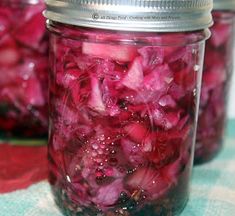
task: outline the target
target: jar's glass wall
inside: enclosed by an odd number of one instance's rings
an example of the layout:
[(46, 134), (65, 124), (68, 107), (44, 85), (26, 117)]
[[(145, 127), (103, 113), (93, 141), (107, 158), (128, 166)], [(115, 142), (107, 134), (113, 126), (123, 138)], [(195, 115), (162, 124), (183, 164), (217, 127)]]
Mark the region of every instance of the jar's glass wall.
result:
[(50, 179), (56, 202), (66, 215), (158, 215), (170, 215), (181, 212), (188, 198), (189, 179), (192, 162), (193, 145), (196, 131), (196, 119), (199, 102), (199, 91), (206, 33), (202, 31), (183, 33), (133, 33), (88, 29), (69, 26), (52, 22), (48, 25), (50, 32), (50, 62), (51, 66), (50, 79), (50, 134), (49, 141)]
[(40, 139), (46, 139), (47, 133), (47, 116), (48, 62), (48, 37), (46, 33), (45, 20), (42, 13), (45, 7), (43, 1), (27, 1), (23, 0), (15, 1), (9, 1), (1, 0), (0, 5), (0, 139), (9, 141), (15, 143), (26, 143), (34, 138), (36, 142)]
[(214, 24), (211, 28), (211, 38), (207, 41), (205, 55), (205, 61), (203, 75), (200, 105), (196, 147), (195, 154), (195, 163), (197, 164), (205, 162), (213, 158), (218, 153), (222, 146), (227, 114), (227, 105), (228, 93), (230, 85), (230, 81), (232, 78), (233, 65), (234, 33), (234, 27), (235, 15), (233, 12), (225, 11), (213, 11)]

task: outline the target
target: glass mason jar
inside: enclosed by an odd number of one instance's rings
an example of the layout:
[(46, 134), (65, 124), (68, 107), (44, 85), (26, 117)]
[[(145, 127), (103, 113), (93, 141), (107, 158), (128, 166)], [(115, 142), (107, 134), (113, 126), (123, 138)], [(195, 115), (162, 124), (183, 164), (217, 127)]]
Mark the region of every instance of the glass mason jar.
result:
[(41, 12), (45, 9), (45, 5), (42, 0), (16, 0), (12, 1), (0, 0), (0, 141), (8, 141), (14, 144), (38, 144), (46, 142), (48, 125), (47, 114), (48, 64), (48, 36), (46, 33), (45, 19)]
[(223, 1), (214, 1), (215, 10), (213, 12), (214, 24), (210, 29), (212, 34), (210, 39), (206, 42), (205, 60), (202, 83), (201, 97), (200, 101), (199, 118), (196, 143), (195, 152), (195, 157), (194, 164), (200, 164), (208, 161), (215, 157), (222, 147), (224, 131), (225, 130), (227, 111), (227, 103), (230, 84), (230, 80), (232, 79), (233, 65), (234, 33), (234, 29), (235, 13), (230, 9), (233, 8), (235, 12), (235, 0)]
[[(112, 14), (108, 15), (103, 15), (102, 6), (93, 2), (97, 7), (95, 14), (89, 7), (89, 2), (74, 1), (66, 4), (62, 4), (55, 1), (48, 1), (47, 10), (45, 14), (48, 19), (48, 28), (50, 32), (50, 62), (51, 66), (50, 79), (50, 114), (49, 151), (50, 181), (56, 202), (65, 215), (98, 216), (131, 215), (174, 215), (181, 212), (187, 201), (194, 146), (199, 101), (199, 97), (205, 40), (209, 34), (207, 28), (212, 22), (210, 11), (212, 5), (212, 1), (188, 1), (188, 4), (178, 4), (179, 1), (164, 1), (155, 1), (153, 8), (157, 8), (161, 5), (163, 12), (154, 11), (154, 21), (147, 12), (129, 17), (129, 22), (125, 21), (129, 13), (126, 9), (120, 16), (120, 8), (127, 8), (133, 11), (142, 9), (142, 6), (132, 5), (133, 1), (129, 1), (128, 5), (112, 5)], [(188, 13), (193, 8), (197, 15), (187, 24)], [(120, 25), (116, 20), (118, 16), (123, 20)], [(175, 17), (170, 19), (172, 12)], [(91, 16), (94, 21), (88, 21)]]

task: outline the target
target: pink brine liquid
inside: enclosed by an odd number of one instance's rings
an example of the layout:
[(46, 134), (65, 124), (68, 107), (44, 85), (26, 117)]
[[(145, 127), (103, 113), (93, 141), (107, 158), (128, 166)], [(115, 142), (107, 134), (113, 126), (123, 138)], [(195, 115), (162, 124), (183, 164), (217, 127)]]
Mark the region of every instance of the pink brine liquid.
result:
[[(103, 31), (72, 28), (58, 24), (50, 24), (49, 29), (53, 32), (56, 28), (57, 34), (51, 33), (51, 45), (50, 104), (50, 133), (49, 146), (50, 168), (51, 173), (50, 180), (56, 201), (66, 215), (106, 216), (123, 215), (172, 215), (180, 212), (185, 205), (188, 198), (188, 185), (192, 159), (192, 155), (198, 99), (198, 89), (197, 84), (200, 77), (202, 63), (203, 43), (199, 42), (202, 38), (203, 32), (179, 34), (141, 34)], [(174, 45), (162, 46), (158, 43), (170, 43)], [(71, 38), (81, 38), (76, 40)]]

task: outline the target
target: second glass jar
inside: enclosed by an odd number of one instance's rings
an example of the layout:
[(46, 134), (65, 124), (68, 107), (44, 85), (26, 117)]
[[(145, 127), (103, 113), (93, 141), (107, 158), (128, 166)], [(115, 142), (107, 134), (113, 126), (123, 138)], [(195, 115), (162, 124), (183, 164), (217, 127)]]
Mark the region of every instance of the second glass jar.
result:
[(235, 13), (229, 10), (216, 10), (213, 12), (214, 24), (211, 28), (211, 37), (206, 44), (204, 69), (203, 74), (201, 94), (198, 125), (197, 136), (195, 151), (195, 157), (194, 164), (200, 164), (206, 162), (214, 158), (221, 149), (224, 140), (224, 133), (226, 125), (228, 95), (230, 87), (230, 82), (232, 78), (233, 66), (233, 57), (234, 41), (235, 37), (234, 33)]
[(13, 1), (1, 0), (0, 5), (0, 141), (6, 141), (15, 144), (31, 145), (38, 144), (42, 144), (46, 143), (47, 136), (48, 120), (47, 112), (48, 106), (47, 102), (48, 98), (48, 36), (46, 32), (45, 18), (43, 17), (42, 13), (45, 8), (45, 3), (41, 0), (23, 0)]

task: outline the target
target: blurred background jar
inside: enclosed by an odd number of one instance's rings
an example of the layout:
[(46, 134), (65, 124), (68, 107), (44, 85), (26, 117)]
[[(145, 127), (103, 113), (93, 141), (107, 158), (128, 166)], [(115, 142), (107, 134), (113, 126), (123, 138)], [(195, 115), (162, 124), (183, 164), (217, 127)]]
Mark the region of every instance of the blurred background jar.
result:
[(47, 91), (48, 85), (47, 81), (48, 71), (48, 40), (45, 25), (45, 19), (42, 14), (45, 7), (43, 0), (1, 0), (0, 3), (0, 140), (10, 142), (14, 144), (41, 144), (45, 142), (47, 135), (47, 127), (48, 123), (47, 116)]
[(178, 215), (188, 201), (190, 179), (196, 131), (205, 41), (209, 36), (208, 26), (212, 24), (211, 10), (213, 1), (208, 0), (174, 1), (170, 0), (154, 1), (124, 1), (116, 2), (107, 0), (102, 2), (97, 0), (83, 1), (52, 0), (47, 2), (47, 9), (45, 14), (48, 19), (48, 28), (50, 32), (50, 96), (49, 157), (50, 181), (56, 202), (65, 215), (104, 216)]
[(235, 9), (235, 0), (214, 0), (214, 5), (213, 14), (214, 24), (211, 28), (211, 38), (206, 43), (205, 59), (202, 84), (200, 104), (198, 125), (197, 134), (194, 164), (200, 164), (206, 162), (214, 158), (221, 149), (223, 142), (225, 128), (226, 124), (228, 95), (232, 78), (233, 66), (234, 33)]

